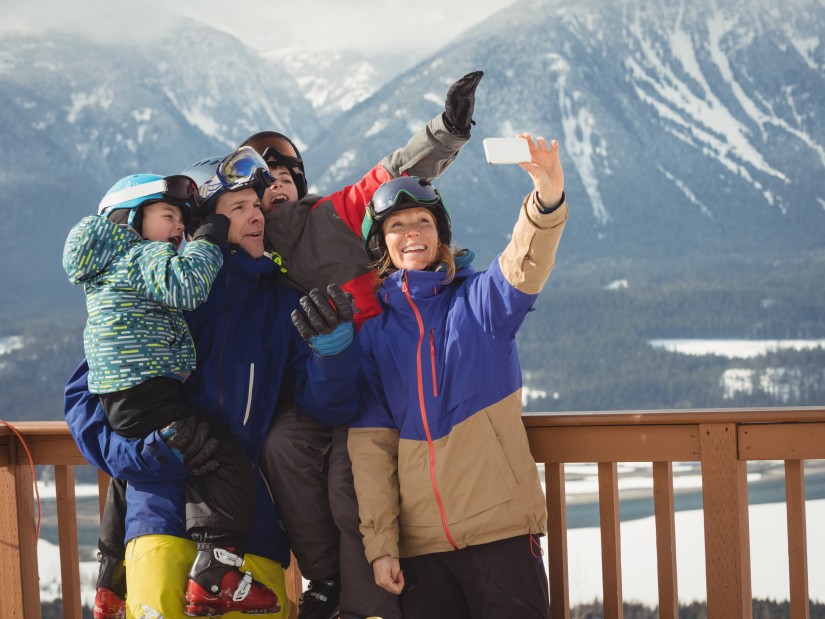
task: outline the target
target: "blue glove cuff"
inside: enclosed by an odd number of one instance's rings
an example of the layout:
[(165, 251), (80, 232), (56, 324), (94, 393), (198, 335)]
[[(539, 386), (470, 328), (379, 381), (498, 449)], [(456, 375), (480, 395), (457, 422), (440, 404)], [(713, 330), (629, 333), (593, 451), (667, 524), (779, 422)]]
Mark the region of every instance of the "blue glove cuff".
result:
[(331, 333), (313, 336), (309, 341), (309, 344), (316, 353), (322, 356), (334, 356), (344, 351), (352, 342), (354, 338), (354, 324), (351, 322), (346, 322), (338, 325)]

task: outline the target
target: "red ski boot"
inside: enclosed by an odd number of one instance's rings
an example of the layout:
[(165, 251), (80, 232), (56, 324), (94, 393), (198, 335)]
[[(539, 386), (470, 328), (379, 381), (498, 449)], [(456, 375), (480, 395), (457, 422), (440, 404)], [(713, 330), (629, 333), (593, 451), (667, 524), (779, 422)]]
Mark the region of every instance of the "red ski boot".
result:
[(94, 601), (93, 616), (94, 619), (125, 619), (126, 615), (125, 600), (110, 590), (104, 587), (97, 587)]
[(125, 575), (125, 567), (122, 559), (107, 554), (103, 552), (98, 552), (97, 558), (100, 564), (94, 602), (93, 619), (125, 619), (126, 614), (125, 605), (126, 584)]
[(233, 612), (252, 614), (276, 613), (280, 610), (277, 595), (263, 584), (251, 577), (251, 572), (241, 572), (236, 568), (242, 566), (242, 559), (237, 555), (224, 548), (203, 548), (198, 550), (187, 584), (185, 614), (194, 617), (213, 616)]

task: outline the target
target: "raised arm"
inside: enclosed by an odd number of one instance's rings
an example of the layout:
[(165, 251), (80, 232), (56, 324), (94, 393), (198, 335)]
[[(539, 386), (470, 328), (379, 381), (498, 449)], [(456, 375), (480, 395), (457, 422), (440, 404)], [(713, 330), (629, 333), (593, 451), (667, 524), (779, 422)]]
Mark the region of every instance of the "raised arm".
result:
[(535, 188), (524, 200), (510, 241), (504, 251), (485, 273), (475, 280), (470, 291), (470, 301), (480, 320), (492, 330), (497, 330), (512, 335), (517, 330), (543, 288), (554, 266), (556, 253), (567, 218), (567, 207), (564, 194), (564, 178), (559, 156), (559, 145), (555, 140), (548, 144), (541, 136), (534, 142), (530, 134), (519, 134), (530, 144), (531, 162), (519, 164), (530, 175)]

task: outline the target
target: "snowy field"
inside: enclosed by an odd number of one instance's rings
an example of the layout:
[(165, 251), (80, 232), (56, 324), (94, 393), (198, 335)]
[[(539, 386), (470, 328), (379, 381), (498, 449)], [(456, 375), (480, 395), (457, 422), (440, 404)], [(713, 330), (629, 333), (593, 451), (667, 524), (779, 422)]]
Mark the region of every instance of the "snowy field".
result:
[(678, 353), (697, 356), (711, 354), (732, 358), (752, 358), (763, 355), (773, 351), (786, 350), (808, 350), (818, 348), (825, 348), (825, 339), (803, 340), (754, 340), (732, 339), (653, 339), (648, 341), (652, 347)]
[[(784, 600), (789, 599), (789, 586), (786, 521), (784, 502), (750, 506), (752, 589), (754, 597)], [(656, 607), (658, 594), (655, 546), (655, 526), (651, 517), (621, 523), (623, 593), (625, 601), (637, 601)], [(706, 599), (703, 514), (700, 510), (678, 511), (675, 516), (679, 599), (684, 603)], [(571, 606), (602, 599), (600, 536), (599, 529), (591, 527), (568, 530), (569, 584)], [(810, 598), (825, 602), (825, 529), (818, 524), (825, 521), (825, 499), (807, 501), (809, 586)], [(38, 548), (42, 601), (53, 600), (60, 597), (59, 549), (56, 545), (41, 539)], [(83, 604), (91, 604), (97, 569), (97, 562), (83, 561), (80, 565)], [(570, 503), (575, 503), (577, 492), (584, 496), (593, 490), (592, 480), (569, 483)], [(644, 477), (630, 474), (619, 484), (625, 490), (645, 487)], [(696, 487), (700, 479), (686, 471), (684, 476), (675, 475), (675, 487)], [(77, 496), (95, 496), (96, 486), (78, 485)], [(53, 486), (40, 491), (45, 500), (54, 495)]]

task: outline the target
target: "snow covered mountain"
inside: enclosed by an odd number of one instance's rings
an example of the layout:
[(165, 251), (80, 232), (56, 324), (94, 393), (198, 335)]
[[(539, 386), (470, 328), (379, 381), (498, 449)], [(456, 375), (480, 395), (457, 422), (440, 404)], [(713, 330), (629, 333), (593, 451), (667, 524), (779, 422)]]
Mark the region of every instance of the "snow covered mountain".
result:
[[(568, 262), (633, 260), (664, 265), (671, 259), (688, 264), (746, 256), (775, 259), (822, 250), (825, 233), (825, 39), (825, 7), (821, 0), (699, 0), (657, 4), (638, 0), (522, 0), (449, 42), (438, 52), (369, 94), (387, 76), (382, 64), (349, 57), (265, 58), (229, 35), (191, 21), (167, 31), (161, 38), (125, 45), (51, 33), (36, 37), (9, 34), (0, 40), (0, 143), (5, 160), (0, 175), (0, 244), (5, 254), (0, 266), (1, 307), (25, 306), (29, 299), (81, 295), (66, 282), (59, 263), (63, 242), (70, 226), (95, 208), (106, 189), (121, 176), (139, 171), (172, 173), (205, 156), (227, 151), (253, 131), (276, 128), (295, 137), (305, 156), (310, 183), (319, 191), (333, 190), (357, 178), (441, 110), (448, 85), (469, 70), (483, 69), (471, 142), (439, 183), (456, 220), (456, 239), (474, 248), (482, 265), (507, 241), (517, 206), (531, 184), (518, 166), (490, 166), (484, 161), (482, 139), (527, 130), (560, 140), (572, 215), (561, 250)], [(300, 85), (284, 68), (302, 77)]]
[(321, 120), (328, 126), (339, 116), (375, 93), (379, 88), (415, 63), (410, 57), (398, 55), (374, 58), (352, 51), (313, 51), (289, 49), (277, 49), (264, 55), (274, 64), (274, 71), (286, 70), (295, 80), (304, 96), (312, 105)]
[(143, 44), (107, 44), (67, 35), (52, 34), (40, 37), (4, 36), (0, 43), (0, 144), (5, 160), (0, 178), (0, 201), (4, 222), (0, 229), (4, 258), (0, 263), (0, 286), (15, 291), (3, 300), (7, 304), (32, 295), (60, 295), (69, 290), (59, 262), (67, 230), (84, 215), (95, 211), (102, 195), (120, 177), (137, 172), (174, 173), (205, 156), (228, 152), (252, 132), (270, 128), (291, 134), (301, 146), (313, 141), (320, 127), (314, 112), (289, 74), (273, 73), (269, 62), (231, 36), (187, 20), (181, 28)]
[(765, 0), (698, 0), (653, 4), (642, 0), (586, 0), (573, 4), (559, 0), (522, 0), (466, 33), (433, 57), (411, 69), (344, 116), (311, 149), (326, 173), (314, 180), (327, 189), (353, 179), (404, 141), (411, 132), (440, 110), (449, 84), (469, 69), (486, 70), (478, 91), (473, 139), (440, 183), (459, 226), (459, 238), (488, 257), (504, 245), (518, 204), (531, 183), (517, 166), (488, 166), (483, 159), (482, 139), (527, 130), (560, 140), (572, 215), (562, 251), (584, 257), (621, 257), (653, 260), (749, 254), (782, 257), (800, 251), (822, 249), (825, 232), (825, 127), (822, 117), (825, 90), (825, 4), (816, 0), (793, 0), (779, 4)]

